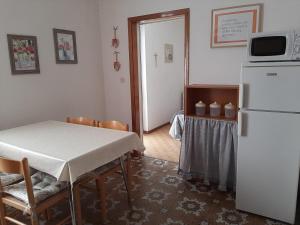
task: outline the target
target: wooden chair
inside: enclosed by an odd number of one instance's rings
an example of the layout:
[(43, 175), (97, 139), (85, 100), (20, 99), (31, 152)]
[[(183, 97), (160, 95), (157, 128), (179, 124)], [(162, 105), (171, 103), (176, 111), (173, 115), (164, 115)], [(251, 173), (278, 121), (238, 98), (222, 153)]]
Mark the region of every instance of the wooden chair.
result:
[[(130, 187), (131, 182), (130, 175), (130, 155), (128, 152), (126, 162), (126, 170), (124, 165), (123, 158), (120, 158), (97, 169), (92, 173), (93, 175), (92, 179), (86, 178), (79, 181), (79, 185), (75, 185), (75, 192), (74, 190), (75, 199), (80, 199), (80, 193), (79, 186), (92, 190), (96, 190), (87, 183), (92, 180), (96, 180), (96, 186), (99, 197), (101, 204), (100, 203), (101, 216), (104, 223), (107, 215), (106, 202), (105, 179), (112, 174), (120, 170), (122, 170), (123, 177), (128, 195), (128, 202), (130, 203)], [(97, 127), (101, 128), (116, 129), (114, 130), (129, 131), (128, 125), (118, 121), (101, 121), (97, 123)], [(75, 203), (76, 211), (77, 225), (82, 225), (81, 207), (79, 203)]]
[(113, 121), (99, 121), (97, 125), (99, 126), (97, 127), (103, 128), (114, 129), (116, 130), (129, 131), (129, 127), (128, 124), (123, 123), (119, 121), (111, 120)]
[[(73, 186), (74, 200), (75, 200), (74, 205), (75, 205), (76, 221), (77, 225), (81, 225), (83, 223), (82, 218), (81, 211), (80, 192), (80, 188), (82, 187), (89, 188), (88, 184), (91, 180), (95, 179), (94, 178), (88, 175), (87, 175), (78, 180)], [(97, 122), (96, 120), (84, 117), (78, 117), (70, 118), (72, 117), (67, 117), (66, 122), (75, 124), (84, 125), (88, 126), (97, 127)]]
[(97, 126), (97, 122), (96, 120), (84, 117), (78, 117), (70, 118), (72, 117), (67, 117), (66, 121), (67, 123), (71, 123), (90, 126), (96, 127)]
[[(116, 172), (121, 170), (127, 192), (128, 202), (131, 206), (130, 187), (131, 183), (130, 170), (130, 153), (126, 153), (126, 170), (123, 161), (123, 157), (122, 157), (118, 159), (106, 166), (108, 168), (99, 169), (99, 172), (97, 177), (96, 178), (96, 183), (97, 189), (101, 203), (101, 209), (102, 219), (105, 220), (106, 218), (107, 211), (106, 206), (106, 196), (105, 185), (104, 183), (106, 178)], [(125, 131), (129, 131), (129, 127), (128, 124), (123, 123), (119, 121), (113, 120), (111, 121), (99, 121), (98, 123), (98, 127), (100, 128), (104, 128)]]
[[(24, 181), (3, 187), (0, 179), (0, 220), (2, 225), (8, 225), (8, 222), (20, 225), (27, 225), (6, 214), (6, 205), (21, 211), (30, 216), (32, 225), (39, 225), (39, 220), (38, 216), (45, 213), (46, 210), (58, 203), (69, 198), (69, 192), (66, 182), (53, 181), (56, 179), (42, 172), (38, 172), (31, 176), (30, 175), (30, 171), (27, 158), (25, 158), (21, 161), (16, 161), (0, 157), (0, 172), (6, 173), (19, 174), (24, 177)], [(71, 220), (71, 216), (68, 216), (56, 224), (58, 225), (65, 224)], [(39, 185), (42, 181), (49, 183), (42, 189), (36, 188), (32, 185)]]

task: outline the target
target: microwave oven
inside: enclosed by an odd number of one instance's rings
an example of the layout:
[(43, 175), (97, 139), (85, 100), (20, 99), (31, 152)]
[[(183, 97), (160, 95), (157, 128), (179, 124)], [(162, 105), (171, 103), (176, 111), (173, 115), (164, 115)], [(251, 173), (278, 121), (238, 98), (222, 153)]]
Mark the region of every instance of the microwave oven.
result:
[(247, 58), (249, 62), (258, 62), (281, 61), (300, 61), (300, 30), (290, 30), (292, 31), (280, 32), (258, 33), (254, 33), (250, 35), (250, 37), (248, 41)]

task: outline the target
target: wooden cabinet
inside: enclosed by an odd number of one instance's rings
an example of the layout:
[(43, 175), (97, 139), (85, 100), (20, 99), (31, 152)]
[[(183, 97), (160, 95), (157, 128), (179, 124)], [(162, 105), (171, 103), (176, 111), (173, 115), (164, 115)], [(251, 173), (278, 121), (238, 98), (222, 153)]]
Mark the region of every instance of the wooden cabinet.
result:
[(214, 119), (231, 120), (236, 120), (237, 116), (233, 119), (229, 119), (225, 118), (224, 105), (230, 102), (236, 107), (236, 112), (238, 109), (239, 87), (238, 85), (204, 85), (198, 84), (196, 85), (189, 85), (185, 87), (185, 96), (184, 111), (186, 116), (196, 116), (195, 109), (195, 105), (199, 100), (203, 101), (206, 105), (206, 113), (203, 117), (207, 118), (211, 118), (209, 111), (209, 105), (215, 101), (221, 104), (221, 117), (213, 117)]

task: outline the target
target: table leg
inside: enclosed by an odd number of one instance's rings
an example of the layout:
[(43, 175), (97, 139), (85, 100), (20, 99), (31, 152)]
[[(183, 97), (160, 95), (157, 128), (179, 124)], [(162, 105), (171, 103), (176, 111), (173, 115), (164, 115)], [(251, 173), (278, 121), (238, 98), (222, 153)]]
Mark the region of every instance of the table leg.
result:
[(122, 155), (119, 159), (120, 161), (122, 172), (123, 177), (125, 185), (127, 192), (128, 199), (128, 203), (131, 204), (130, 190), (128, 184), (127, 175), (124, 164), (123, 156)]
[[(75, 224), (78, 225), (82, 225), (82, 216), (81, 212), (80, 195), (80, 188), (79, 184), (74, 184), (73, 189), (74, 197), (73, 202), (74, 206), (73, 206), (75, 210), (74, 214), (75, 214), (76, 223)], [(74, 224), (74, 222), (72, 223)]]
[(131, 190), (132, 186), (132, 182), (131, 169), (131, 154), (129, 153), (127, 153), (127, 165), (126, 163), (127, 169), (127, 176), (129, 189)]
[(69, 204), (71, 215), (72, 225), (76, 225), (75, 211), (74, 206), (74, 200), (73, 187), (71, 184), (69, 187), (70, 192), (69, 190)]
[(100, 206), (101, 216), (103, 223), (103, 225), (106, 221), (107, 217), (106, 200), (106, 194), (105, 190), (104, 177), (100, 175), (96, 180), (97, 191), (99, 196), (100, 202)]

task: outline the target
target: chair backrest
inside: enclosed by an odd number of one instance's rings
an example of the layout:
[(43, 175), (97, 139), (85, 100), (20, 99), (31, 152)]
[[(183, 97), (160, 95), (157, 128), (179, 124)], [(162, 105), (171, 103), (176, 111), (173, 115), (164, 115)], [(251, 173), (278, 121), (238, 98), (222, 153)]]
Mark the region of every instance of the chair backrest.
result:
[[(31, 207), (35, 206), (35, 202), (32, 183), (31, 181), (30, 170), (27, 158), (22, 159), (21, 161), (17, 161), (0, 157), (0, 172), (7, 173), (18, 174), (23, 175), (27, 192), (28, 200), (29, 204)], [(3, 188), (0, 179), (0, 193), (4, 192), (3, 191)]]
[(97, 125), (97, 124), (96, 120), (84, 117), (78, 117), (70, 118), (72, 117), (67, 117), (66, 121), (67, 123), (71, 123), (90, 126), (96, 127)]
[(99, 121), (98, 123), (98, 127), (103, 128), (114, 129), (116, 130), (129, 131), (129, 127), (128, 124), (118, 121), (112, 120), (110, 121)]

